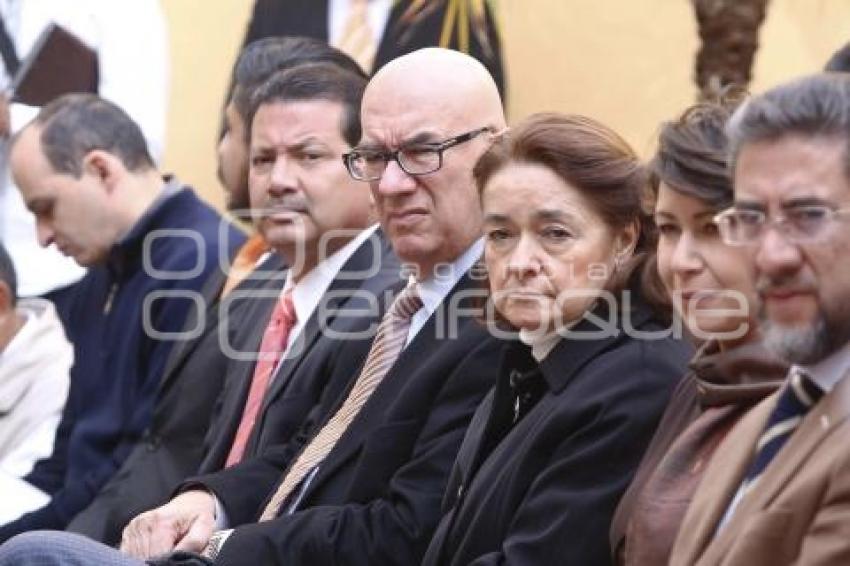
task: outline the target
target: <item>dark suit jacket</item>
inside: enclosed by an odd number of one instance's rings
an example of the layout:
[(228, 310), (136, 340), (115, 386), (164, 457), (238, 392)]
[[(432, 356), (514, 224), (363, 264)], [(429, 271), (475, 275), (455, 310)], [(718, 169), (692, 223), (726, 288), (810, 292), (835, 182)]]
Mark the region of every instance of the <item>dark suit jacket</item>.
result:
[[(348, 386), (349, 376), (342, 380), (330, 380), (325, 365), (340, 342), (334, 335), (361, 332), (378, 323), (380, 295), (390, 286), (400, 281), (400, 265), (383, 233), (379, 230), (356, 250), (330, 285), (319, 306), (308, 321), (285, 359), (281, 363), (266, 395), (243, 459), (259, 454), (268, 446), (288, 442), (298, 431), (325, 391), (334, 397)], [(241, 418), (255, 366), (254, 361), (233, 360), (207, 438), (204, 458), (197, 472), (203, 474), (215, 472), (223, 468)], [(259, 345), (266, 325), (257, 324), (252, 344)]]
[[(475, 285), (465, 275), (442, 305), (455, 305), (434, 314), (398, 358), (362, 410), (322, 464), (300, 500), (296, 511), (268, 522), (254, 524), (292, 459), (345, 396), (315, 411), (319, 416), (295, 442), (268, 450), (262, 457), (217, 474), (194, 480), (212, 490), (222, 502), (232, 525), (243, 525), (230, 536), (216, 560), (217, 565), (285, 563), (334, 565), (417, 564), (439, 519), (440, 503), (451, 466), (472, 413), (497, 377), (493, 361), (500, 345), (473, 316), (467, 299), (455, 302)], [(332, 371), (355, 375), (363, 364), (356, 341), (341, 343)]]
[[(430, 566), (459, 565), (487, 565), (538, 566), (562, 564), (589, 566), (609, 564), (608, 535), (610, 520), (618, 500), (628, 484), (675, 385), (684, 372), (691, 347), (673, 339), (637, 340), (622, 332), (588, 340), (562, 339), (539, 365), (531, 356), (529, 347), (515, 341), (504, 353), (498, 385), (477, 411), (462, 446), (446, 494), (443, 517), (422, 564)], [(644, 305), (631, 314), (632, 326), (644, 332), (662, 329)], [(597, 328), (585, 320), (573, 329), (586, 333)]]
[[(187, 318), (186, 329), (201, 328), (200, 334), (191, 339), (177, 342), (171, 352), (159, 388), (151, 423), (120, 469), (98, 494), (92, 503), (74, 518), (66, 529), (112, 545), (119, 542), (123, 528), (135, 515), (164, 503), (177, 484), (197, 471), (203, 455), (203, 440), (208, 430), (209, 416), (221, 392), (228, 364), (228, 356), (222, 351), (219, 332), (226, 332), (230, 343), (237, 348), (250, 350), (256, 347), (250, 340), (259, 321), (268, 320), (275, 298), (235, 301), (229, 310), (226, 328), (219, 325), (219, 295), (226, 279), (225, 273), (219, 269), (209, 278), (202, 292), (207, 309), (202, 313), (194, 309)], [(248, 279), (238, 286), (237, 290), (263, 289), (273, 293), (280, 290), (285, 277), (280, 276), (266, 280)], [(282, 274), (283, 263), (279, 256), (273, 255), (260, 267), (264, 271)]]
[[(256, 0), (243, 45), (262, 38), (273, 36), (306, 36), (328, 41), (328, 0)], [(374, 70), (378, 69), (389, 61), (399, 56), (419, 49), (438, 45), (447, 8), (443, 2), (413, 27), (400, 25), (400, 19), (406, 8), (408, 2), (398, 2), (392, 9), (376, 55)], [(470, 33), (469, 53), (484, 64), (494, 78), (504, 97), (505, 83), (499, 35), (488, 8), (487, 15), (487, 36), (493, 53), (487, 53), (474, 34)], [(458, 49), (457, 36), (455, 32), (450, 48)]]

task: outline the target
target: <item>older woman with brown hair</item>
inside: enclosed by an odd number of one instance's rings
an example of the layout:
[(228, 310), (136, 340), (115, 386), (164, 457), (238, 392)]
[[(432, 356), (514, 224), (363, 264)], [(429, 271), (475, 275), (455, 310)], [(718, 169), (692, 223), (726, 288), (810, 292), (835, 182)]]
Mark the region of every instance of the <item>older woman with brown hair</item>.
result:
[(781, 385), (788, 367), (770, 355), (759, 343), (755, 289), (746, 252), (723, 244), (713, 217), (732, 204), (733, 192), (727, 166), (727, 140), (724, 128), (734, 109), (734, 101), (708, 102), (691, 107), (677, 120), (663, 125), (659, 138), (659, 147), (651, 167), (656, 200), (655, 216), (660, 234), (657, 252), (657, 270), (678, 314), (701, 346), (690, 365), (690, 371), (678, 387), (633, 482), (619, 506), (611, 530), (612, 545), (618, 564), (653, 566), (667, 563), (678, 528), (709, 459), (722, 438), (746, 411)]
[(507, 339), (498, 382), (474, 416), (458, 456), (445, 499), (445, 513), (423, 561), (427, 565), (509, 564), (514, 565), (576, 564), (587, 566), (611, 562), (607, 538), (611, 515), (643, 454), (671, 392), (683, 371), (690, 347), (670, 337), (663, 310), (651, 307), (642, 289), (641, 274), (647, 251), (654, 246), (653, 224), (640, 209), (647, 175), (633, 152), (617, 134), (589, 118), (541, 113), (521, 123), (482, 157), (474, 170), (484, 210), (485, 262), (489, 274), (490, 302), (499, 317), (498, 329), (507, 326), (518, 332)]

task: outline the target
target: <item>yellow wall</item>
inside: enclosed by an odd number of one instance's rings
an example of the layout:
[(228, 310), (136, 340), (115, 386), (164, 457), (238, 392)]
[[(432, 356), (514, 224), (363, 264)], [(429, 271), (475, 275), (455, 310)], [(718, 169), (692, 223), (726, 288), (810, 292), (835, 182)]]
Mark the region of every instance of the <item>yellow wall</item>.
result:
[[(598, 118), (621, 132), (642, 154), (650, 154), (659, 122), (674, 116), (695, 98), (691, 77), (694, 56), (699, 44), (689, 0), (498, 0), (509, 83), (509, 115), (514, 121), (536, 111), (547, 110), (582, 113)], [(197, 187), (212, 203), (221, 204), (220, 190), (215, 177), (214, 147), (224, 89), (250, 10), (251, 0), (163, 0), (171, 35), (172, 74), (169, 128), (164, 167)], [(819, 69), (833, 50), (850, 39), (850, 0), (772, 0), (761, 35), (761, 47), (756, 62), (752, 90), (757, 92), (789, 78)]]
[(169, 28), (171, 59), (171, 90), (166, 147), (163, 170), (176, 173), (183, 181), (192, 185), (212, 203), (221, 206), (224, 200), (216, 176), (215, 144), (220, 123), (220, 114), (230, 71), (243, 35), (251, 4), (251, 0), (161, 0)]

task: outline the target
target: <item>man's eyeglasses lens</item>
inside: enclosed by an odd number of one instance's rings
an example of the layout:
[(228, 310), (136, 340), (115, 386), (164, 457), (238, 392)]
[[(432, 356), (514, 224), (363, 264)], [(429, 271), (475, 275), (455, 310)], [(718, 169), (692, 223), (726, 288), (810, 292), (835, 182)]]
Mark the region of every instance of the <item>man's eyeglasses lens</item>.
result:
[(385, 171), (390, 161), (396, 160), (404, 171), (410, 175), (424, 175), (439, 170), (443, 164), (443, 151), (466, 142), (491, 129), (486, 127), (471, 131), (438, 143), (414, 146), (393, 151), (354, 150), (343, 155), (343, 161), (353, 178), (363, 181), (375, 181), (380, 179)]
[(833, 209), (827, 206), (806, 206), (788, 209), (782, 216), (769, 221), (765, 213), (757, 210), (740, 210), (730, 209), (719, 214), (715, 218), (724, 241), (731, 245), (744, 245), (757, 242), (762, 236), (769, 225), (776, 224), (779, 231), (788, 239), (795, 242), (803, 242), (810, 241), (818, 237), (826, 226), (834, 217), (850, 212), (850, 209)]

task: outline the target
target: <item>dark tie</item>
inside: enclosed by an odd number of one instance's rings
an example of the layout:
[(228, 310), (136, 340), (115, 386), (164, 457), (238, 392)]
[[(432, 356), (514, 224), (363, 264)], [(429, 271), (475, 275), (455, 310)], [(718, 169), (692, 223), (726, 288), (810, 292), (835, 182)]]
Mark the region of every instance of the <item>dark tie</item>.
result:
[(742, 487), (744, 493), (752, 487), (776, 455), (799, 426), (806, 414), (823, 395), (823, 391), (809, 378), (805, 375), (801, 369), (795, 366), (791, 370), (791, 374), (789, 379), (778, 399), (777, 403), (757, 444), (755, 457), (745, 477)]

